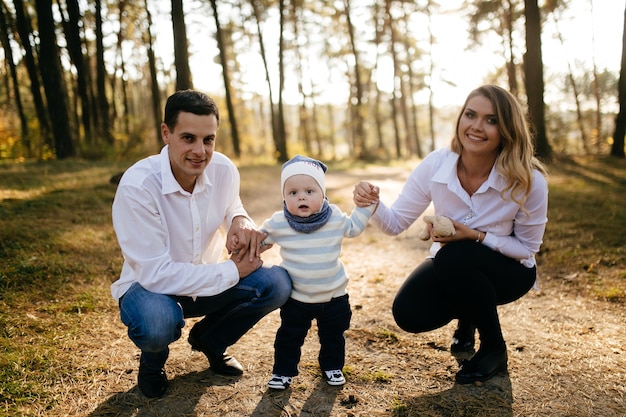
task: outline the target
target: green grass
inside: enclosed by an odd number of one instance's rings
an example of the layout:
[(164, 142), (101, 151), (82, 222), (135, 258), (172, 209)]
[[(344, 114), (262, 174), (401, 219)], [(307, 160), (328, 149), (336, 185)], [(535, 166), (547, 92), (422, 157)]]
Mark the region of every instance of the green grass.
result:
[[(0, 415), (20, 415), (20, 407), (31, 402), (47, 409), (58, 401), (53, 390), (55, 384), (99, 372), (99, 364), (76, 373), (71, 367), (73, 353), (81, 346), (81, 336), (85, 326), (116, 309), (109, 293), (109, 285), (119, 274), (121, 257), (111, 225), (110, 210), (116, 188), (108, 183), (111, 176), (127, 166), (123, 163), (73, 161), (36, 163), (0, 164)], [(549, 221), (539, 261), (542, 281), (547, 285), (562, 285), (583, 295), (620, 303), (625, 303), (626, 277), (625, 252), (626, 241), (626, 160), (600, 159), (562, 159), (551, 165)], [(245, 200), (264, 196), (264, 192), (254, 185), (260, 182), (276, 181), (276, 167), (242, 167), (242, 173), (254, 172), (254, 175), (243, 175), (242, 192)], [(391, 376), (379, 371), (367, 376), (378, 382), (387, 382)], [(382, 340), (392, 344), (396, 336), (390, 332), (382, 332), (377, 335)]]
[(543, 245), (538, 257), (540, 273), (550, 280), (563, 281), (564, 278), (579, 291), (590, 291), (590, 295), (616, 302), (624, 302), (626, 294), (626, 236), (624, 232), (626, 228), (626, 161), (609, 158), (560, 159), (550, 167), (549, 218)]
[(86, 314), (96, 311), (110, 311), (113, 303), (108, 290), (109, 283), (119, 274), (119, 252), (111, 225), (110, 210), (115, 190), (108, 182), (111, 175), (125, 168), (125, 164), (72, 161), (51, 161), (42, 163), (0, 164), (0, 415), (22, 415), (20, 407), (26, 404), (36, 404), (47, 409), (55, 403), (54, 386), (64, 380), (75, 378), (68, 366), (71, 361), (71, 353), (80, 343), (80, 336)]

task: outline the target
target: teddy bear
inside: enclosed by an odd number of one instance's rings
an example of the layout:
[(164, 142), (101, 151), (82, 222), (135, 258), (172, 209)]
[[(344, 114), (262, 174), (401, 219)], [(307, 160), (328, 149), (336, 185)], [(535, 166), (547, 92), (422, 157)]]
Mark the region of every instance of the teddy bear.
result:
[(420, 239), (425, 241), (430, 238), (430, 234), (428, 225), (431, 224), (433, 225), (433, 232), (436, 237), (444, 237), (453, 235), (456, 233), (455, 228), (452, 222), (448, 217), (442, 216), (424, 216), (423, 220), (426, 224), (426, 226), (421, 232), (419, 236)]

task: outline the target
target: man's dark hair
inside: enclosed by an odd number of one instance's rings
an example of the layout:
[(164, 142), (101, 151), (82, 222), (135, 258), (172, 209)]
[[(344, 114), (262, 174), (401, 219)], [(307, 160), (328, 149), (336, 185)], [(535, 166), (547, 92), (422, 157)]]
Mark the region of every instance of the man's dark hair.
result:
[(179, 90), (170, 96), (167, 100), (164, 113), (164, 122), (170, 130), (174, 129), (177, 122), (179, 112), (187, 112), (199, 115), (215, 115), (219, 124), (220, 119), (219, 110), (214, 100), (205, 94), (194, 90)]

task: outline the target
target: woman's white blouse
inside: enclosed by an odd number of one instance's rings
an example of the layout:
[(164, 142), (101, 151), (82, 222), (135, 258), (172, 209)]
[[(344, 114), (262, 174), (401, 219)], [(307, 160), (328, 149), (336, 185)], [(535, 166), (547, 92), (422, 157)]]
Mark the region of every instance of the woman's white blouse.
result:
[[(432, 202), (435, 210), (435, 214), (445, 216), (486, 233), (482, 244), (511, 258), (517, 259), (525, 266), (530, 268), (536, 265), (535, 256), (541, 245), (547, 221), (548, 189), (547, 181), (539, 171), (534, 170), (532, 189), (524, 206), (528, 213), (523, 212), (519, 205), (510, 198), (503, 199), (500, 194), (506, 184), (506, 180), (493, 167), (488, 178), (472, 196), (463, 189), (458, 178), (456, 169), (459, 155), (448, 149), (441, 149), (431, 153), (413, 170), (396, 201), (388, 207), (381, 201), (371, 220), (386, 234), (396, 235), (406, 230), (420, 217)], [(433, 257), (441, 246), (437, 241), (431, 245), (430, 253)]]

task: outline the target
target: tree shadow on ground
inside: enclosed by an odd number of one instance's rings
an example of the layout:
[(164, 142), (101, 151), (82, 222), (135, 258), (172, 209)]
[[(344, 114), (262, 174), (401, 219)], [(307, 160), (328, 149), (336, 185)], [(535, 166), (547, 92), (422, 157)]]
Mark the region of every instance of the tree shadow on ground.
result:
[(92, 412), (88, 417), (130, 417), (187, 416), (197, 415), (196, 408), (201, 397), (206, 394), (208, 389), (213, 386), (223, 386), (232, 384), (236, 377), (222, 377), (209, 370), (198, 372), (193, 372), (173, 378), (169, 381), (169, 385), (166, 395), (161, 398), (150, 399), (144, 396), (136, 386), (127, 391), (114, 394)]
[(448, 390), (435, 394), (411, 398), (403, 400), (405, 407), (398, 409), (395, 415), (399, 417), (409, 417), (426, 415), (446, 417), (459, 416), (488, 417), (513, 417), (512, 405), (513, 399), (511, 382), (508, 374), (497, 375), (483, 384), (462, 385), (456, 384)]

